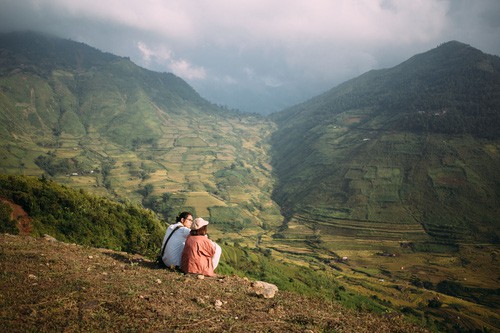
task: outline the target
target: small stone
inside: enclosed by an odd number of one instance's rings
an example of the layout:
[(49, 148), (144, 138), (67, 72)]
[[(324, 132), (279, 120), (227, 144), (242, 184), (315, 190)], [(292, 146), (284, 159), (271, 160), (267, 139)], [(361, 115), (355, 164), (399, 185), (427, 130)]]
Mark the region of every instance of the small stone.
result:
[(53, 242), (57, 241), (56, 238), (53, 237), (47, 234), (43, 234), (45, 235), (43, 236), (45, 240)]
[(159, 279), (157, 279), (156, 282), (157, 284), (161, 284), (163, 282)]
[(278, 290), (277, 286), (273, 284), (261, 281), (257, 281), (252, 284), (253, 291), (254, 290), (257, 295), (261, 295), (265, 298), (273, 298)]
[(218, 308), (222, 307), (223, 303), (221, 300), (216, 300), (214, 305), (215, 305), (216, 308)]
[(89, 254), (88, 259), (93, 259), (93, 257), (94, 256), (90, 255)]
[(198, 275), (197, 278), (201, 280), (205, 279), (205, 276), (203, 275)]
[(37, 276), (33, 275), (34, 274), (30, 274), (29, 273), (28, 278), (32, 280), (37, 280), (38, 279)]

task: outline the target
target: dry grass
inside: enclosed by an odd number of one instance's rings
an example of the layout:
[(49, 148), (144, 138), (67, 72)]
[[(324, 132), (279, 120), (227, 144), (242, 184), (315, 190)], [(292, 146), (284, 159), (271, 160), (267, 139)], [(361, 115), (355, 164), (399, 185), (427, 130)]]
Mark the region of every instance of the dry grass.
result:
[[(29, 237), (0, 235), (0, 324), (4, 332), (59, 331), (71, 332), (94, 331), (119, 332), (328, 332), (424, 332), (425, 330), (406, 323), (402, 317), (394, 314), (383, 316), (343, 309), (337, 304), (279, 291), (275, 298), (265, 299), (253, 294), (250, 280), (233, 276), (200, 279), (196, 277), (154, 268), (154, 264), (140, 256)], [(222, 306), (215, 305), (218, 300)]]

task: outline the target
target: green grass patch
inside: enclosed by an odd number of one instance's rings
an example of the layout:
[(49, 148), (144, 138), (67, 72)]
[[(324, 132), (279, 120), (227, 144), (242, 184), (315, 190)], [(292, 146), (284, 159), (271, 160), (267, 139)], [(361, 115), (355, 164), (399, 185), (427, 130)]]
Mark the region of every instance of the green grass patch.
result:
[(454, 244), (446, 244), (430, 242), (414, 242), (410, 244), (413, 251), (417, 252), (434, 253), (449, 253), (458, 252), (459, 250), (459, 246)]
[(242, 210), (238, 207), (225, 207), (215, 206), (213, 207), (209, 207), (210, 217), (210, 222), (214, 224), (219, 230), (226, 232), (238, 232), (251, 225), (251, 221), (249, 219), (242, 216)]

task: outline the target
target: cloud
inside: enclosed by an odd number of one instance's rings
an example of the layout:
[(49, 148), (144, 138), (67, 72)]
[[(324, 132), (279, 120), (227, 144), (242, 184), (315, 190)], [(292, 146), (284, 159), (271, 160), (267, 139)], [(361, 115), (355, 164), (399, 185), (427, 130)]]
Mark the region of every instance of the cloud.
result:
[[(0, 30), (39, 30), (86, 43), (105, 51), (128, 57), (140, 65), (156, 71), (171, 71), (186, 80), (208, 98), (225, 98), (231, 95), (232, 101), (244, 100), (243, 93), (261, 92), (267, 88), (283, 90), (282, 100), (310, 97), (369, 70), (394, 66), (410, 57), (450, 40), (465, 42), (488, 53), (500, 54), (500, 0), (415, 0), (411, 1), (389, 0), (251, 0), (142, 0), (1, 0)], [(249, 100), (263, 99), (261, 95), (252, 95)]]
[(137, 42), (137, 47), (143, 56), (144, 61), (148, 63), (152, 61), (151, 60), (155, 58), (161, 60), (170, 60), (172, 52), (171, 51), (167, 49), (162, 47), (158, 50), (154, 50), (149, 47), (143, 42)]
[(138, 42), (137, 47), (142, 55), (142, 59), (146, 65), (150, 65), (154, 63), (167, 66), (169, 70), (175, 74), (188, 80), (198, 80), (206, 78), (206, 70), (202, 67), (195, 66), (183, 59), (175, 59), (171, 50), (161, 45), (155, 48), (151, 48), (145, 42)]
[(34, 9), (40, 12), (49, 12), (63, 19), (70, 19), (75, 18), (96, 21), (105, 21), (131, 29), (135, 29), (146, 32), (151, 32), (175, 39), (182, 39), (186, 38), (193, 33), (192, 29), (191, 18), (182, 7), (176, 5), (174, 1), (146, 0), (142, 1), (128, 0), (87, 0), (83, 1), (79, 0), (75, 1), (61, 0), (24, 0), (32, 4)]
[(276, 88), (281, 86), (284, 84), (280, 80), (275, 78), (271, 76), (264, 76), (263, 79), (264, 84), (269, 87)]
[(195, 80), (204, 79), (206, 76), (206, 70), (202, 67), (198, 67), (194, 66), (187, 61), (180, 59), (182, 60), (173, 61), (170, 65), (172, 72), (181, 77), (183, 77), (189, 80)]

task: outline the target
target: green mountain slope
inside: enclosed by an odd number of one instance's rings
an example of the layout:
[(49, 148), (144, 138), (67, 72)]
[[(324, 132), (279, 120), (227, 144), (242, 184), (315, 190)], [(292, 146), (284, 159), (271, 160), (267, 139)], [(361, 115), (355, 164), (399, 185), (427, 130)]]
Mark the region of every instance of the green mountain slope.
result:
[(499, 153), (500, 119), (500, 58), (484, 54), (470, 46), (455, 42), (449, 42), (425, 53), (417, 55), (393, 68), (368, 72), (304, 103), (273, 115), (279, 127), (273, 135), (273, 166), (280, 181), (274, 195), (290, 221), (318, 229), (315, 234), (333, 234), (366, 238), (448, 243), (475, 241), (498, 242), (500, 187)]
[[(368, 268), (365, 262), (352, 261), (328, 265), (325, 260), (307, 266), (291, 264), (267, 251), (221, 243), (223, 251), (217, 274), (221, 274), (217, 280), (203, 280), (163, 270), (155, 270), (156, 266), (151, 260), (157, 252), (165, 227), (150, 211), (129, 203), (124, 204), (59, 185), (44, 178), (0, 175), (0, 233), (18, 233), (23, 237), (15, 237), (5, 234), (0, 234), (1, 264), (5, 278), (1, 291), (9, 293), (11, 297), (4, 297), (3, 308), (12, 310), (11, 315), (2, 317), (2, 323), (19, 324), (17, 306), (26, 307), (23, 291), (32, 290), (18, 285), (28, 282), (31, 288), (43, 283), (44, 296), (50, 297), (61, 291), (60, 286), (49, 283), (67, 277), (63, 274), (54, 280), (57, 263), (62, 263), (60, 273), (69, 272), (74, 281), (64, 284), (70, 286), (83, 279), (92, 284), (103, 276), (107, 290), (114, 283), (118, 289), (125, 285), (130, 294), (130, 286), (137, 283), (133, 289), (144, 285), (144, 277), (150, 274), (158, 275), (148, 284), (159, 286), (158, 277), (162, 280), (172, 274), (173, 281), (186, 278), (195, 279), (204, 285), (213, 283), (214, 292), (232, 296), (220, 283), (234, 278), (236, 284), (243, 287), (250, 280), (237, 278), (238, 275), (274, 283), (279, 287), (278, 302), (286, 302), (283, 295), (310, 301), (329, 307), (334, 306), (347, 315), (344, 320), (359, 321), (359, 314), (370, 312), (373, 319), (389, 317), (393, 325), (395, 317), (405, 321), (410, 320), (435, 332), (461, 331), (479, 329), (490, 331), (498, 322), (498, 315), (495, 311), (498, 306), (498, 289), (491, 282), (491, 272), (499, 266), (493, 255), (494, 247), (486, 246), (465, 248), (460, 255), (439, 255), (440, 269), (436, 266), (434, 255), (415, 254), (408, 250), (400, 253), (397, 259), (386, 258), (382, 269)], [(450, 268), (445, 264), (461, 261), (462, 265), (450, 274), (474, 276), (472, 287), (460, 281), (440, 280), (436, 284), (428, 278), (440, 277)], [(122, 263), (110, 263), (113, 273), (96, 271), (96, 260), (100, 258), (114, 258)], [(410, 261), (420, 273), (412, 275), (392, 269), (390, 261), (395, 261), (396, 266)], [(67, 312), (60, 318), (60, 310), (44, 312), (42, 316), (47, 323), (54, 323), (60, 319), (67, 323)], [(139, 279), (124, 284), (119, 274), (127, 274), (141, 266), (145, 269), (139, 274), (131, 274)], [(313, 304), (300, 307), (291, 312), (294, 317), (303, 309), (317, 310)], [(132, 295), (115, 293), (117, 303), (125, 301)], [(174, 299), (181, 302), (192, 302), (186, 293)], [(388, 331), (401, 331), (401, 325), (387, 327)], [(52, 277), (39, 275), (43, 266)], [(259, 298), (248, 297), (248, 292), (242, 292), (241, 296), (246, 300)], [(171, 314), (172, 304), (167, 304), (165, 310)], [(85, 250), (88, 254), (77, 253), (77, 248)], [(81, 270), (74, 270), (79, 259)], [(422, 266), (422, 262), (433, 262), (433, 265)], [(45, 233), (69, 243), (59, 242)], [(129, 253), (146, 254), (147, 258)], [(106, 248), (128, 252), (112, 252)], [(125, 315), (123, 320), (130, 321), (130, 316)], [(178, 323), (178, 318), (173, 318), (172, 324)], [(40, 258), (48, 262), (40, 265)], [(83, 291), (83, 295), (97, 295)], [(391, 283), (380, 283), (389, 278)], [(58, 257), (50, 259), (50, 253)], [(398, 314), (401, 310), (406, 318)], [(64, 267), (69, 263), (73, 268)], [(246, 305), (240, 309), (248, 310)], [(37, 315), (38, 325), (41, 318)], [(36, 301), (33, 306), (38, 309)]]
[[(179, 211), (186, 209), (211, 220), (210, 236), (224, 246), (225, 256), (221, 266), (227, 274), (240, 273), (275, 283), (285, 290), (295, 290), (370, 311), (400, 311), (435, 329), (491, 329), (498, 326), (497, 278), (490, 273), (498, 270), (499, 163), (498, 124), (498, 59), (457, 42), (447, 43), (391, 69), (371, 71), (316, 98), (266, 119), (220, 108), (202, 99), (188, 84), (172, 74), (149, 72), (127, 60), (78, 43), (32, 33), (0, 34), (0, 174), (33, 175), (39, 179), (30, 191), (8, 190), (9, 203), (0, 205), (2, 232), (16, 231), (11, 201), (22, 207), (40, 221), (35, 235), (47, 232), (67, 241), (151, 254), (161, 237), (157, 216), (170, 222)], [(83, 191), (51, 191), (43, 182), (63, 184)], [(115, 199), (124, 205), (90, 197), (87, 193)], [(153, 210), (156, 214), (132, 208), (139, 204)], [(120, 215), (131, 206), (132, 218)], [(119, 224), (115, 216), (121, 216), (129, 223)], [(280, 210), (287, 217), (283, 225)], [(93, 206), (105, 203), (104, 210)]]
[(218, 107), (201, 98), (186, 82), (172, 74), (152, 72), (139, 67), (128, 59), (101, 52), (84, 44), (29, 32), (0, 35), (0, 171), (5, 174), (44, 175), (49, 179), (77, 188), (82, 188), (98, 194), (143, 204), (170, 221), (182, 210), (191, 209), (194, 214), (210, 218), (219, 237), (227, 237), (254, 244), (269, 226), (280, 224), (282, 218), (276, 204), (270, 199), (272, 187), (267, 140), (275, 125), (271, 121)]
[(158, 111), (159, 105), (170, 113), (182, 114), (187, 112), (220, 114), (221, 110), (204, 100), (184, 81), (172, 74), (152, 72), (138, 67), (127, 59), (104, 53), (83, 44), (32, 33), (14, 33), (1, 36), (0, 41), (2, 48), (2, 83), (5, 92), (2, 96), (3, 112), (7, 111), (2, 126), (2, 134), (21, 134), (25, 131), (37, 131), (36, 135), (48, 133), (78, 135), (84, 135), (96, 132), (111, 139), (118, 144), (130, 146), (134, 140), (141, 142), (151, 140), (156, 141), (161, 133), (162, 118)]
[[(130, 203), (123, 204), (82, 191), (75, 190), (44, 179), (37, 179), (33, 177), (13, 176), (0, 175), (0, 232), (6, 232), (24, 235), (30, 235), (39, 237), (47, 234), (62, 241), (147, 255), (153, 258), (157, 253), (166, 228), (152, 212), (141, 207)], [(26, 217), (12, 209), (16, 204), (25, 212)]]

